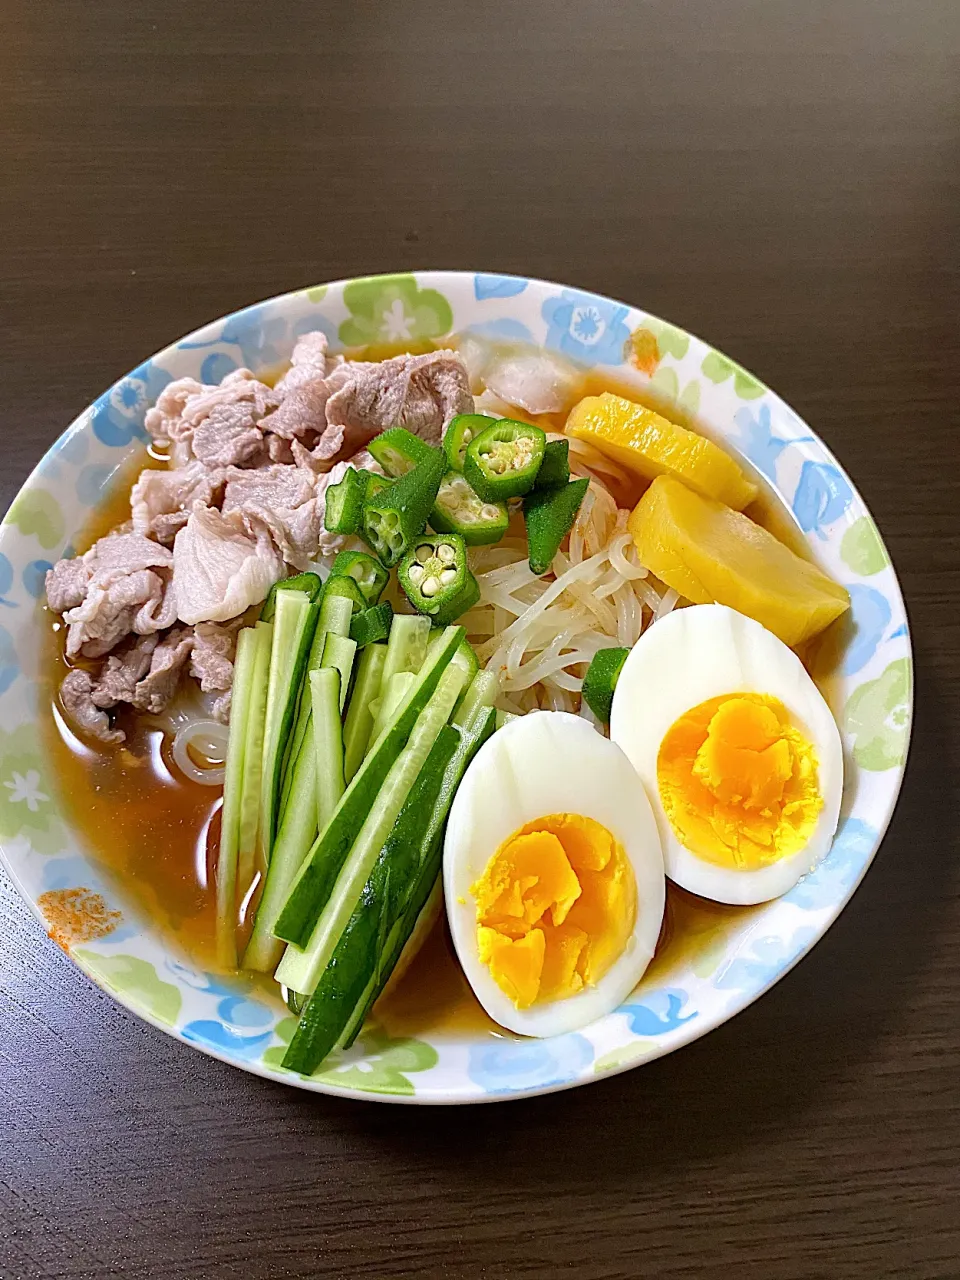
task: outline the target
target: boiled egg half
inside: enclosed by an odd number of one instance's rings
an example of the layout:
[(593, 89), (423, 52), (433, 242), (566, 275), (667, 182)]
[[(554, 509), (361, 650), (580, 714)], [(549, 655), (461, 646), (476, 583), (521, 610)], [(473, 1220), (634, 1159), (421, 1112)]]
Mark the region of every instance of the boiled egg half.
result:
[(485, 743), (467, 769), (452, 806), (445, 836), (443, 877), (447, 914), (459, 962), (482, 1006), (497, 1023), (517, 1033), (544, 1038), (580, 1028), (616, 1008), (631, 992), (654, 955), (664, 911), (665, 879), (657, 825), (644, 791), (624, 753), (585, 721), (569, 713), (535, 712), (509, 723)]
[(829, 851), (839, 818), (843, 780), (842, 742), (831, 711), (795, 653), (759, 623), (719, 604), (676, 609), (641, 636), (622, 668), (613, 698), (609, 731), (637, 771), (654, 806), (668, 877), (689, 891), (726, 904), (755, 904), (785, 893)]

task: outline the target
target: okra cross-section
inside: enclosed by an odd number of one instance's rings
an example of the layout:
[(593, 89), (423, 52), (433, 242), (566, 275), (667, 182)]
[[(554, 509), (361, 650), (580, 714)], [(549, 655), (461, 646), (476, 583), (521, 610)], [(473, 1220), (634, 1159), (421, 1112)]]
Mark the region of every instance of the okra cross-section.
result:
[(479, 587), (467, 564), (466, 547), (461, 536), (454, 534), (424, 534), (402, 561), (398, 569), (399, 582), (412, 605), (438, 625), (446, 625), (473, 606), (479, 598)]
[(527, 423), (502, 418), (483, 430), (469, 443), (464, 456), (464, 474), (481, 498), (490, 502), (502, 501), (528, 493), (533, 487), (542, 462), (546, 443), (545, 433), (539, 428)]
[(404, 475), (364, 502), (361, 533), (383, 564), (389, 568), (398, 563), (424, 529), (435, 501), (445, 469), (443, 453), (437, 450)]

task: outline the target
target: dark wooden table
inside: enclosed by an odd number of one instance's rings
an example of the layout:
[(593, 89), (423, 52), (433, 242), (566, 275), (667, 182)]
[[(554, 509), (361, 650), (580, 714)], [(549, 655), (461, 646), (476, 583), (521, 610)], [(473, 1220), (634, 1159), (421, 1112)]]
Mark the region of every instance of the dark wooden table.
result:
[(570, 1094), (476, 1110), (401, 1109), (304, 1095), (221, 1066), (138, 1022), (91, 985), (44, 936), (0, 877), (0, 1274), (2, 1278), (420, 1276), (960, 1277), (960, 1034), (958, 488), (960, 9), (955, 0), (777, 0), (369, 3), (0, 0), (0, 496), (5, 506), (48, 443), (112, 379), (182, 332), (249, 301), (310, 282), (386, 269), (469, 266), (555, 277), (639, 303), (709, 338), (779, 390), (818, 430), (856, 479), (888, 540), (911, 609), (918, 671), (917, 721), (908, 778), (894, 824), (858, 896), (816, 951), (757, 1005), (695, 1045), (638, 1071)]

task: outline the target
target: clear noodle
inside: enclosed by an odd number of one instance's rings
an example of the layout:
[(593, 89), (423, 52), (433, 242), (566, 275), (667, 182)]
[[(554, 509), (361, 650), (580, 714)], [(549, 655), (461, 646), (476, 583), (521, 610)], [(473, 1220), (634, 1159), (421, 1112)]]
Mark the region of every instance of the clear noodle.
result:
[(593, 720), (580, 695), (587, 666), (598, 649), (614, 646), (631, 647), (646, 629), (681, 603), (678, 594), (652, 575), (640, 561), (627, 526), (629, 511), (619, 507), (604, 478), (627, 486), (631, 481), (624, 471), (586, 443), (570, 439), (571, 473), (591, 481), (565, 548), (557, 554), (551, 572), (538, 579), (528, 567), (525, 539), (510, 535), (499, 544), (471, 551), (471, 562), (481, 590), (480, 602), (462, 619), (482, 665), (498, 674), (502, 686), (497, 707), (517, 715), (541, 708), (577, 712)]

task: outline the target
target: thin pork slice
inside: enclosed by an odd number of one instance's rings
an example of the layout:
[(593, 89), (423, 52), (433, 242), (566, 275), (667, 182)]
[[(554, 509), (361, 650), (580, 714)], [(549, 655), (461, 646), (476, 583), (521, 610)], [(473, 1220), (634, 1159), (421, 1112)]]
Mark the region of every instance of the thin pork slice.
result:
[(199, 622), (194, 629), (194, 643), (190, 660), (190, 674), (199, 681), (201, 690), (205, 692), (222, 692), (231, 690), (233, 675), (233, 664), (239, 619), (235, 623), (225, 626), (211, 622)]
[(181, 676), (194, 644), (193, 633), (187, 627), (175, 627), (167, 633), (153, 651), (148, 672), (136, 685), (132, 702), (137, 709), (155, 714), (161, 714), (175, 694)]
[(149, 536), (164, 544), (170, 545), (178, 531), (186, 522), (194, 502), (199, 501), (208, 506), (218, 505), (225, 480), (225, 470), (221, 468), (208, 468), (196, 460), (183, 467), (172, 469), (144, 469), (131, 492), (131, 510), (134, 533)]
[(330, 393), (326, 408), (328, 430), (343, 428), (337, 444), (338, 451), (355, 452), (382, 430), (401, 425), (432, 444), (440, 444), (444, 428), (455, 415), (474, 411), (466, 367), (458, 353), (451, 350), (442, 350), (418, 356), (403, 355), (379, 363), (347, 362), (334, 369), (326, 378)]
[(93, 700), (94, 680), (88, 671), (73, 668), (67, 675), (60, 685), (60, 697), (64, 710), (71, 721), (84, 733), (106, 744), (113, 744), (123, 742), (126, 736), (120, 729), (112, 729), (107, 712), (98, 707)]
[(247, 530), (241, 512), (235, 510), (226, 514), (196, 503), (185, 527), (175, 536), (173, 582), (180, 621), (188, 624), (231, 619), (265, 598), (272, 584), (284, 575), (284, 564), (266, 529)]

